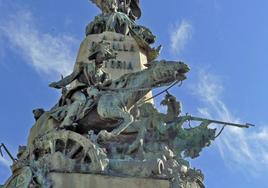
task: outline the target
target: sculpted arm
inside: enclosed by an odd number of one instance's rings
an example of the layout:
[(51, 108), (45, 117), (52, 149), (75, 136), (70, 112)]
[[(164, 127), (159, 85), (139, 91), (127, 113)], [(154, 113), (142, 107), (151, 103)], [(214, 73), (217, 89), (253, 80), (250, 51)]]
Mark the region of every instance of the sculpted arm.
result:
[(60, 89), (66, 86), (76, 79), (79, 74), (81, 73), (81, 69), (80, 67), (76, 67), (74, 71), (72, 72), (74, 73), (72, 73), (61, 80), (57, 82), (52, 82), (50, 85), (49, 83), (49, 87), (54, 87), (52, 88)]
[(109, 74), (105, 73), (105, 77), (103, 82), (103, 86), (108, 86), (112, 84), (112, 79), (111, 79)]

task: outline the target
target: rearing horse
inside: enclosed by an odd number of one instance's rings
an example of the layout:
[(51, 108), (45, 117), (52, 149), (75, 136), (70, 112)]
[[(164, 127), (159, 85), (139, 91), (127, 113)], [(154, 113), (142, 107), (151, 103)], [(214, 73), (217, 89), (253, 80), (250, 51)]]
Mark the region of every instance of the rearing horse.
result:
[[(111, 131), (110, 134), (106, 132), (102, 131), (103, 136), (118, 135), (125, 130), (133, 121), (133, 117), (130, 112), (130, 109), (148, 93), (151, 89), (164, 86), (169, 85), (175, 81), (181, 81), (187, 78), (185, 74), (190, 70), (188, 66), (182, 62), (168, 61), (163, 60), (161, 61), (157, 61), (150, 63), (147, 69), (134, 73), (130, 73), (122, 76), (118, 79), (113, 81), (107, 90), (103, 92), (98, 101), (97, 106), (90, 111), (81, 119), (77, 123), (76, 132), (84, 134), (91, 130), (98, 132), (102, 130)], [(50, 114), (50, 112), (47, 112), (41, 116), (31, 130), (28, 143), (31, 144), (34, 139), (58, 127), (60, 123), (55, 120)]]
[[(118, 79), (113, 81), (107, 90), (99, 99), (95, 113), (92, 111), (82, 119), (78, 123), (78, 129), (83, 130), (82, 132), (87, 131), (90, 129), (95, 128), (101, 130), (112, 130), (110, 133), (113, 135), (118, 135), (126, 129), (133, 121), (133, 117), (130, 112), (130, 109), (148, 93), (151, 89), (168, 85), (172, 84), (175, 81), (181, 81), (187, 78), (185, 75), (190, 69), (185, 63), (179, 62), (161, 60), (163, 61), (157, 61), (150, 63), (148, 68), (144, 70), (134, 73), (130, 73), (122, 76)], [(108, 124), (109, 120), (121, 120), (119, 126), (114, 123)]]

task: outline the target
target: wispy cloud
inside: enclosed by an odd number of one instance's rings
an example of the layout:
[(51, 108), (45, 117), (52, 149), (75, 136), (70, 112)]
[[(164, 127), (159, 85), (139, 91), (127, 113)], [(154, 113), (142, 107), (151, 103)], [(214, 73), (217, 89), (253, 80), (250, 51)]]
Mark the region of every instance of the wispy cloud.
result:
[(190, 39), (191, 39), (192, 31), (192, 25), (187, 21), (183, 20), (181, 23), (173, 25), (171, 29), (170, 35), (171, 47), (172, 51), (177, 54), (181, 53), (181, 52), (185, 47), (185, 46)]
[[(268, 169), (268, 129), (264, 128), (245, 129), (233, 128), (226, 128), (223, 134), (220, 136), (216, 142), (219, 149), (221, 155), (224, 160), (233, 167), (243, 167), (243, 170), (253, 173), (259, 172)], [(210, 118), (220, 119), (221, 120), (240, 123), (240, 119), (234, 116), (228, 107), (224, 102), (222, 96), (224, 89), (220, 81), (219, 77), (211, 74), (206, 71), (202, 70), (199, 74), (199, 80), (195, 88), (194, 93), (201, 99), (203, 103), (202, 107), (198, 109), (199, 113), (203, 116)]]
[(5, 166), (3, 167), (9, 168), (11, 166), (12, 162), (7, 160), (0, 156), (0, 165)]
[(0, 36), (4, 37), (5, 41), (11, 48), (14, 52), (18, 53), (23, 57), (25, 61), (36, 69), (40, 73), (50, 74), (53, 75), (54, 73), (67, 75), (72, 69), (74, 63), (78, 45), (79, 43), (74, 37), (63, 34), (58, 35), (54, 35), (44, 32), (39, 29), (35, 23), (36, 21), (30, 11), (24, 10), (19, 10), (16, 12), (12, 12), (12, 14), (6, 15), (0, 19), (1, 24), (0, 27)]

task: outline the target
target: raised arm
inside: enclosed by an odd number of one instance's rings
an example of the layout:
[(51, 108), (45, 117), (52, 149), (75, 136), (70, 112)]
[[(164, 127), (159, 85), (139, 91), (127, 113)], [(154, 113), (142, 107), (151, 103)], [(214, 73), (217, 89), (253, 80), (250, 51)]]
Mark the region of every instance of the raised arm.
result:
[(49, 84), (49, 87), (56, 88), (56, 89), (60, 89), (68, 85), (77, 78), (77, 77), (81, 72), (82, 68), (81, 70), (80, 66), (79, 66), (75, 68), (73, 72), (74, 73), (72, 73), (61, 80), (57, 82), (53, 82)]

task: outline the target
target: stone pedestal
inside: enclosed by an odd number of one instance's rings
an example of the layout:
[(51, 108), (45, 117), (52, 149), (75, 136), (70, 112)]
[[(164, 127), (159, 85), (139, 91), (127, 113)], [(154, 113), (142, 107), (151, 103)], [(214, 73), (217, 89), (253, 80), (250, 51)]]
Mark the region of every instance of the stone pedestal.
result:
[(115, 79), (127, 73), (136, 72), (145, 69), (144, 63), (145, 65), (147, 62), (147, 58), (144, 52), (140, 50), (136, 42), (132, 37), (112, 32), (106, 32), (99, 34), (94, 34), (87, 36), (81, 44), (77, 57), (76, 62), (90, 62), (88, 59), (90, 52), (91, 54), (92, 42), (98, 42), (102, 41), (107, 42), (111, 44), (111, 48), (117, 53), (116, 59), (108, 61), (105, 65), (104, 70), (110, 74), (112, 79)]
[(50, 176), (53, 182), (53, 188), (170, 188), (170, 184), (168, 180), (154, 179), (132, 178), (126, 178), (116, 177), (97, 175), (81, 174), (77, 174), (51, 173)]
[[(111, 48), (117, 53), (116, 59), (110, 60), (104, 64), (104, 71), (110, 74), (112, 79), (116, 79), (125, 74), (140, 71), (146, 68), (143, 64), (147, 64), (147, 57), (145, 52), (141, 51), (136, 41), (131, 36), (127, 36), (120, 34), (112, 32), (105, 32), (100, 34), (94, 34), (87, 36), (81, 44), (77, 57), (76, 62), (84, 62), (93, 63), (87, 59), (91, 52), (93, 42), (99, 42), (103, 41), (111, 44)], [(151, 91), (147, 96), (147, 98), (152, 96)]]

